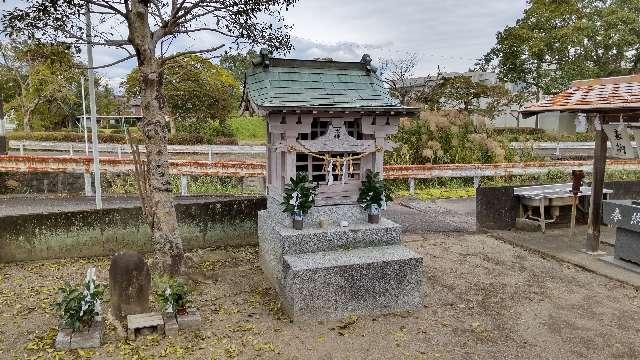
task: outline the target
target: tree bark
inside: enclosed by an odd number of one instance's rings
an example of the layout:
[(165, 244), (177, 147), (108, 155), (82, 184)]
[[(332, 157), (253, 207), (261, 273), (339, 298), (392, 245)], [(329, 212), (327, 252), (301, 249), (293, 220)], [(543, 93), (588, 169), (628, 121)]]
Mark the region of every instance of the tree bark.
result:
[(164, 96), (162, 89), (162, 64), (155, 54), (155, 43), (149, 25), (148, 10), (147, 3), (139, 0), (131, 0), (131, 12), (128, 19), (129, 39), (136, 52), (142, 85), (141, 104), (143, 115), (143, 121), (139, 124), (144, 138), (146, 150), (147, 170), (149, 182), (152, 217), (149, 224), (152, 229), (155, 253), (162, 264), (164, 271), (176, 275), (182, 271), (184, 253), (182, 242), (177, 233), (177, 221), (170, 178), (167, 146), (168, 136), (167, 130), (165, 125)]
[(31, 132), (30, 126), (31, 110), (32, 109), (27, 109), (23, 115), (23, 131), (28, 133)]

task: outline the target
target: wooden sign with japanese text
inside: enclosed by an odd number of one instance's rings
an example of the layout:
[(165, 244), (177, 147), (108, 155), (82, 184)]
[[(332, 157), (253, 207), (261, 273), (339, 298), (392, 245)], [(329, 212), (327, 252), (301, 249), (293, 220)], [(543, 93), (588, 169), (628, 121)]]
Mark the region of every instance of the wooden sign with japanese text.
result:
[(612, 124), (607, 124), (603, 125), (603, 129), (607, 135), (608, 139), (611, 144), (611, 148), (608, 153), (610, 156), (618, 158), (631, 159), (636, 157), (636, 153), (632, 146), (630, 139), (629, 132), (626, 125), (623, 123), (614, 123)]

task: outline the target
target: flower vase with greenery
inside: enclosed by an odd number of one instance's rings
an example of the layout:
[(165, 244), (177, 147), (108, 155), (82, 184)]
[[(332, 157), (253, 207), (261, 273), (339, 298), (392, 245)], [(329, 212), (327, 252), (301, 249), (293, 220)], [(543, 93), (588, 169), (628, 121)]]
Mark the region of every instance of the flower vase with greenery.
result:
[(302, 172), (297, 173), (295, 178), (290, 178), (290, 182), (286, 185), (283, 196), (283, 202), (280, 204), (284, 206), (283, 212), (291, 214), (293, 221), (293, 226), (295, 230), (303, 230), (304, 217), (314, 205), (315, 201), (315, 197), (317, 193), (318, 185), (311, 183), (307, 174)]
[(380, 177), (380, 173), (368, 170), (361, 186), (359, 196), (357, 202), (368, 211), (368, 222), (374, 224), (379, 223), (380, 217), (380, 211), (386, 209), (386, 203), (393, 200), (391, 196), (385, 191), (384, 181)]
[(163, 276), (154, 280), (154, 293), (157, 302), (161, 305), (164, 312), (170, 313), (174, 313), (178, 315), (183, 315), (187, 314), (187, 307), (191, 302), (190, 300), (191, 290), (184, 281), (168, 276)]
[(94, 320), (101, 313), (101, 301), (104, 294), (104, 287), (96, 283), (95, 268), (90, 268), (87, 272), (85, 281), (81, 287), (75, 287), (67, 283), (66, 285), (59, 289), (60, 300), (53, 305), (55, 310), (59, 313), (64, 326), (74, 331), (89, 328)]

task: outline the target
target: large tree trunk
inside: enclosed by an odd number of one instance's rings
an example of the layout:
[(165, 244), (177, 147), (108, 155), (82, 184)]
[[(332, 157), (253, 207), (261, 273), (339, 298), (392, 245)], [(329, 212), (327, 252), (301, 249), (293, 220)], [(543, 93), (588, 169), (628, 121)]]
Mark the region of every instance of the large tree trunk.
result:
[(131, 4), (131, 16), (129, 20), (129, 39), (136, 51), (141, 77), (142, 92), (141, 97), (141, 105), (143, 113), (143, 120), (139, 125), (145, 141), (147, 164), (146, 168), (148, 173), (152, 214), (151, 219), (148, 219), (152, 228), (155, 252), (162, 264), (165, 271), (175, 275), (179, 273), (182, 269), (184, 254), (181, 240), (177, 233), (177, 221), (170, 179), (167, 145), (168, 137), (164, 115), (164, 96), (162, 90), (162, 73), (160, 60), (155, 57), (155, 45), (152, 38), (148, 20), (148, 9), (144, 2), (133, 0)]

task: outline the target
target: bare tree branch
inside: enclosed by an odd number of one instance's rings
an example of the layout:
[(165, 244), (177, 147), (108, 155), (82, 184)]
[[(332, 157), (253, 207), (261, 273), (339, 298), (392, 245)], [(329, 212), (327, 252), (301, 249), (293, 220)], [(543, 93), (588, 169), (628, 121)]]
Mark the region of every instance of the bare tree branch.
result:
[[(90, 69), (98, 69), (105, 68), (116, 65), (131, 59), (135, 58), (136, 57), (135, 53), (130, 55), (113, 62), (107, 64), (91, 67)], [(88, 69), (90, 68), (88, 67), (84, 67), (83, 65), (82, 69)]]
[(194, 54), (200, 54), (212, 52), (222, 49), (222, 48), (226, 45), (222, 44), (215, 47), (206, 49), (187, 51), (179, 52), (163, 58), (161, 62), (165, 63), (171, 60), (182, 56)]

